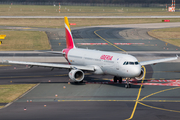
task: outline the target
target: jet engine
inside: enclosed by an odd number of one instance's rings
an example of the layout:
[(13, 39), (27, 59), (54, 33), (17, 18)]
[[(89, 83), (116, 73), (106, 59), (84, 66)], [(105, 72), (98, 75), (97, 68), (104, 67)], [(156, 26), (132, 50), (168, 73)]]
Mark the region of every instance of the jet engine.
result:
[(142, 69), (141, 68), (141, 72), (139, 76), (135, 77), (136, 80), (142, 80), (145, 76), (144, 70)]
[(69, 75), (70, 79), (76, 82), (81, 82), (84, 78), (84, 72), (78, 69), (72, 69), (69, 73)]

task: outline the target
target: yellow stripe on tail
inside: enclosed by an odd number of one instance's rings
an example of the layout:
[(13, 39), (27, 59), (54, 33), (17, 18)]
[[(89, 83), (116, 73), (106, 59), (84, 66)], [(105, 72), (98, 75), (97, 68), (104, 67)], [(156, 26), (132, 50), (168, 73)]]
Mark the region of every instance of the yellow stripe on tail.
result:
[(66, 17), (64, 17), (65, 24), (66, 24), (70, 31), (71, 31), (69, 24), (68, 18)]

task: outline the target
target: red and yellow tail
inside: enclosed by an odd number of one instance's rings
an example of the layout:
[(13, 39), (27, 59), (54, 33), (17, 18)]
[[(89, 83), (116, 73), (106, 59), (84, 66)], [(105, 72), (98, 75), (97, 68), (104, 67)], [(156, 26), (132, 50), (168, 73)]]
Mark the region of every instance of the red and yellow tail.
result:
[(71, 33), (71, 30), (69, 25), (68, 18), (66, 17), (64, 17), (65, 25), (66, 41), (66, 45), (68, 49), (69, 48), (70, 49), (75, 48), (75, 43), (74, 45), (73, 37)]

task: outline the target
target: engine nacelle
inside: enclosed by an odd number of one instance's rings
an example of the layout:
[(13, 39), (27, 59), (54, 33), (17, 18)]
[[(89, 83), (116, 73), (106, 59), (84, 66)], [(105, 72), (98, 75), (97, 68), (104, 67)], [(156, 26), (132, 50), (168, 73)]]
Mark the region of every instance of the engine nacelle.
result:
[(84, 72), (78, 69), (73, 69), (69, 72), (69, 76), (71, 80), (78, 82), (82, 81), (84, 78)]
[(142, 69), (141, 68), (141, 72), (139, 76), (135, 77), (136, 80), (142, 80), (145, 76), (144, 70)]

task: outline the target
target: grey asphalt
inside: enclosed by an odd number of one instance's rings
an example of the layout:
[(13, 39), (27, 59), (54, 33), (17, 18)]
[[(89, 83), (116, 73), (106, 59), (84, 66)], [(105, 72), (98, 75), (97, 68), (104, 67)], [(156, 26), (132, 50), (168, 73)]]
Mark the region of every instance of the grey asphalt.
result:
[[(129, 89), (124, 88), (124, 84), (75, 84), (67, 77), (68, 70), (64, 70), (54, 69), (54, 71), (50, 71), (50, 68), (43, 68), (35, 67), (28, 69), (24, 66), (15, 66), (16, 68), (15, 70), (13, 66), (6, 66), (0, 68), (0, 84), (23, 84), (42, 83), (27, 94), (23, 96), (6, 108), (0, 110), (0, 118), (4, 120), (17, 119), (26, 119), (30, 120), (33, 119), (37, 120), (42, 119), (65, 119), (69, 120), (76, 116), (75, 120), (76, 119), (113, 119), (125, 119), (129, 118), (133, 109), (135, 102), (136, 98), (138, 93), (139, 87), (134, 85)], [(158, 120), (163, 119), (167, 120), (172, 119), (180, 119), (179, 113), (160, 110), (154, 109), (138, 104), (138, 105), (133, 118), (134, 120), (143, 119), (152, 119)], [(147, 74), (146, 76), (151, 76), (157, 79), (164, 77), (169, 78), (175, 79), (180, 77), (179, 71), (179, 63), (161, 63), (161, 64), (146, 66)], [(165, 91), (159, 94), (155, 94), (144, 100), (179, 100), (179, 88), (174, 90)], [(145, 101), (141, 101), (142, 103), (164, 109), (173, 110), (179, 111), (179, 102), (161, 102)], [(143, 86), (140, 97), (140, 99), (150, 94), (160, 91), (172, 88), (174, 88), (169, 86)], [(113, 78), (107, 74), (106, 76), (98, 75), (87, 75), (84, 82), (106, 82)], [(23, 111), (25, 107), (27, 110)], [(68, 84), (69, 81), (72, 84)], [(57, 97), (55, 96), (57, 93)], [(65, 100), (64, 102), (61, 100)], [(83, 100), (85, 101), (78, 101)]]
[[(19, 119), (68, 119), (66, 120), (75, 119), (81, 120), (88, 119), (116, 119), (126, 119), (130, 117), (133, 110), (140, 86), (133, 85), (131, 89), (125, 89), (123, 84), (73, 84), (75, 83), (68, 84), (69, 80), (68, 75), (67, 77), (68, 70), (60, 69), (54, 69), (54, 71), (50, 71), (50, 68), (32, 67), (34, 68), (29, 69), (24, 66), (16, 66), (0, 66), (0, 84), (20, 84), (41, 83), (34, 89), (27, 94), (23, 96), (6, 108), (0, 110), (0, 118), (4, 120)], [(172, 56), (180, 51), (175, 49), (174, 46), (168, 45), (169, 49), (161, 50), (164, 43), (156, 39), (147, 39), (147, 35), (146, 32), (137, 32), (137, 30), (142, 31), (146, 29), (142, 29), (133, 30), (133, 25), (130, 25), (123, 28), (119, 28), (105, 27), (78, 28), (73, 29), (72, 33), (75, 37), (75, 42), (102, 42), (103, 40), (94, 35), (94, 31), (100, 29), (97, 33), (110, 42), (143, 42), (148, 45), (151, 44), (157, 44), (157, 46), (119, 46), (135, 55), (147, 58), (146, 52), (153, 56), (153, 54), (164, 56)], [(147, 105), (159, 108), (159, 109), (145, 106), (139, 103), (138, 104), (133, 117), (134, 120), (144, 119), (151, 120), (159, 120), (180, 119), (179, 112), (180, 114), (179, 103), (174, 101), (179, 99), (179, 89), (178, 89), (167, 90), (175, 87), (167, 86), (143, 86), (140, 96), (140, 99), (146, 96), (148, 101), (140, 101)], [(179, 63), (161, 63), (159, 64), (146, 66), (147, 74), (145, 79), (177, 79), (180, 77), (179, 70)], [(60, 38), (63, 35), (55, 29), (51, 34), (51, 29), (48, 29), (49, 39), (53, 50), (59, 50), (65, 46), (65, 40)], [(112, 76), (106, 75), (87, 75), (84, 81), (91, 82), (106, 82), (113, 78)], [(99, 49), (113, 51), (113, 50), (117, 52), (118, 50), (109, 45), (107, 46), (77, 46), (80, 47), (86, 47), (94, 49)], [(129, 30), (139, 37), (134, 40), (128, 39), (133, 37), (132, 35), (124, 36), (124, 33), (129, 33)], [(151, 100), (162, 100), (162, 102), (159, 101), (155, 102)], [(58, 42), (62, 42), (61, 46), (59, 46)], [(156, 93), (148, 97), (147, 96), (152, 93)], [(170, 102), (164, 102), (167, 100), (173, 100)], [(158, 26), (162, 27), (165, 24), (161, 24)], [(114, 100), (125, 100), (123, 101), (112, 101)], [(153, 52), (157, 49), (160, 52)], [(27, 102), (27, 100), (32, 100), (32, 102)], [(154, 24), (155, 29), (157, 25), (158, 24)], [(118, 34), (121, 30), (121, 36)], [(149, 52), (152, 48), (154, 50)], [(162, 50), (164, 54), (161, 55)], [(58, 96), (54, 97), (56, 93)], [(86, 100), (84, 101), (77, 101), (79, 100)], [(23, 111), (25, 107), (27, 110)], [(151, 24), (147, 24), (148, 27)], [(63, 102), (60, 100), (66, 100)], [(165, 26), (169, 27), (170, 25)]]
[[(2, 112), (3, 116), (8, 116), (5, 118), (1, 116), (2, 119), (7, 120), (13, 119), (18, 120), (24, 120), (22, 119), (31, 120), (46, 120), (53, 119), (70, 120), (74, 119), (75, 120), (89, 120), (93, 119), (98, 120), (108, 120), (111, 118), (115, 120), (120, 119), (126, 119), (126, 117), (125, 116), (129, 116), (130, 114), (126, 111), (124, 111), (124, 109), (128, 110), (130, 112), (133, 105), (132, 103), (116, 102), (68, 102), (57, 103), (57, 102), (38, 102), (34, 103), (19, 103), (11, 104), (12, 108), (8, 108)], [(126, 115), (124, 116), (120, 116), (119, 114), (120, 110), (122, 114)], [(27, 110), (25, 111), (23, 110), (25, 104)], [(113, 106), (114, 107), (107, 108), (109, 105)], [(47, 107), (43, 107), (46, 103)], [(77, 114), (72, 114), (72, 113), (76, 113)], [(11, 111), (10, 113), (8, 112)]]
[[(52, 71), (51, 72), (51, 68), (35, 67), (34, 67), (30, 69), (26, 67), (28, 66), (22, 65), (15, 65), (11, 66), (0, 66), (0, 83), (3, 84), (9, 84), (12, 79), (13, 81), (13, 83), (29, 83), (33, 82), (35, 83), (44, 82), (48, 82), (50, 79), (52, 83), (53, 82), (63, 82), (67, 83), (68, 82), (73, 82), (71, 81), (70, 81), (67, 74), (68, 72), (68, 70), (64, 69), (55, 69)], [(146, 67), (146, 79), (179, 79), (180, 77), (180, 73), (179, 75), (180, 69), (180, 64), (178, 63), (158, 63), (160, 64), (144, 66)], [(100, 82), (98, 81), (104, 82), (107, 80), (113, 79), (112, 78), (112, 76), (106, 75), (86, 75), (85, 81), (89, 82), (93, 81), (94, 82), (95, 81)], [(60, 63), (63, 64), (68, 64), (66, 63)]]
[[(94, 34), (95, 30), (97, 34), (101, 36), (106, 40), (113, 44), (116, 43), (142, 43), (144, 44), (125, 45), (115, 45), (122, 49), (126, 51), (176, 51), (180, 48), (170, 44), (169, 45), (168, 43), (166, 47), (166, 43), (155, 38), (151, 37), (147, 34), (147, 30), (148, 31), (153, 29), (145, 29), (141, 28), (141, 31), (144, 31), (142, 32), (137, 32), (137, 29), (133, 30), (129, 28), (112, 28), (110, 27), (106, 28), (92, 28), (73, 30), (72, 33), (75, 39), (75, 43), (106, 43), (106, 41), (105, 41)], [(95, 49), (105, 51), (117, 51), (118, 49), (113, 46), (109, 44), (107, 45), (76, 45), (77, 47), (82, 48)], [(123, 33), (127, 35), (126, 36), (125, 38), (124, 36), (119, 34), (119, 30), (120, 31), (122, 35), (123, 32), (121, 31), (126, 31), (126, 32)], [(126, 34), (127, 33), (127, 30), (130, 35)]]
[[(59, 103), (55, 102), (35, 102), (33, 103), (16, 103), (11, 105), (11, 107), (7, 108), (3, 111), (1, 111), (1, 115), (0, 115), (3, 120), (25, 120), (23, 119), (30, 120), (45, 120), (54, 119), (73, 120), (71, 119), (78, 120), (107, 120), (111, 119), (116, 120), (123, 120), (128, 118), (126, 117), (131, 115), (132, 108), (135, 104), (131, 102), (63, 102)], [(151, 110), (151, 108), (147, 108), (143, 106), (138, 104), (136, 114), (133, 118), (133, 120), (139, 120), (143, 119), (150, 120), (154, 119), (154, 120), (158, 119), (169, 120), (173, 119), (174, 120), (178, 120), (179, 118), (179, 113), (168, 112), (157, 110)], [(180, 104), (178, 103), (162, 103), (161, 106), (162, 107), (166, 108), (170, 106), (179, 106)], [(159, 106), (158, 103), (151, 103), (151, 105), (155, 106)], [(26, 106), (27, 111), (24, 111), (24, 106)], [(44, 105), (48, 105), (45, 108)], [(6, 116), (6, 118), (4, 117), (2, 116)]]
[[(178, 27), (180, 24), (176, 23), (170, 23), (164, 24), (166, 23), (162, 23), (156, 24), (158, 23), (155, 23), (151, 24), (138, 24), (139, 28), (138, 29), (137, 24), (127, 25), (119, 25), (119, 27), (121, 28), (114, 28), (115, 26), (97, 27), (79, 28), (80, 29), (74, 28), (72, 29), (72, 33), (74, 37), (75, 43), (105, 43), (107, 42), (101, 39), (93, 33), (95, 32), (101, 36), (105, 39), (112, 43), (144, 43), (140, 45), (134, 44), (136, 45), (117, 45), (117, 46), (126, 51), (175, 51), (179, 50), (179, 48), (173, 45), (169, 44), (168, 43), (166, 47), (166, 43), (157, 39), (150, 37), (147, 33), (147, 31), (154, 29), (158, 27), (162, 28), (163, 26), (168, 27), (172, 26), (173, 27)], [(64, 29), (41, 28), (40, 28), (31, 28), (27, 30), (34, 31), (46, 31), (48, 37), (51, 44), (51, 50), (58, 51), (62, 51), (66, 46), (65, 36)], [(82, 48), (94, 49), (106, 51), (118, 51), (118, 49), (109, 44), (107, 45), (100, 45), (102, 46), (94, 45), (78, 45), (78, 44), (75, 46)], [(25, 27), (11, 27), (1, 26), (0, 28), (5, 29), (11, 29), (26, 30)], [(147, 28), (143, 28), (146, 27), (147, 25)]]

